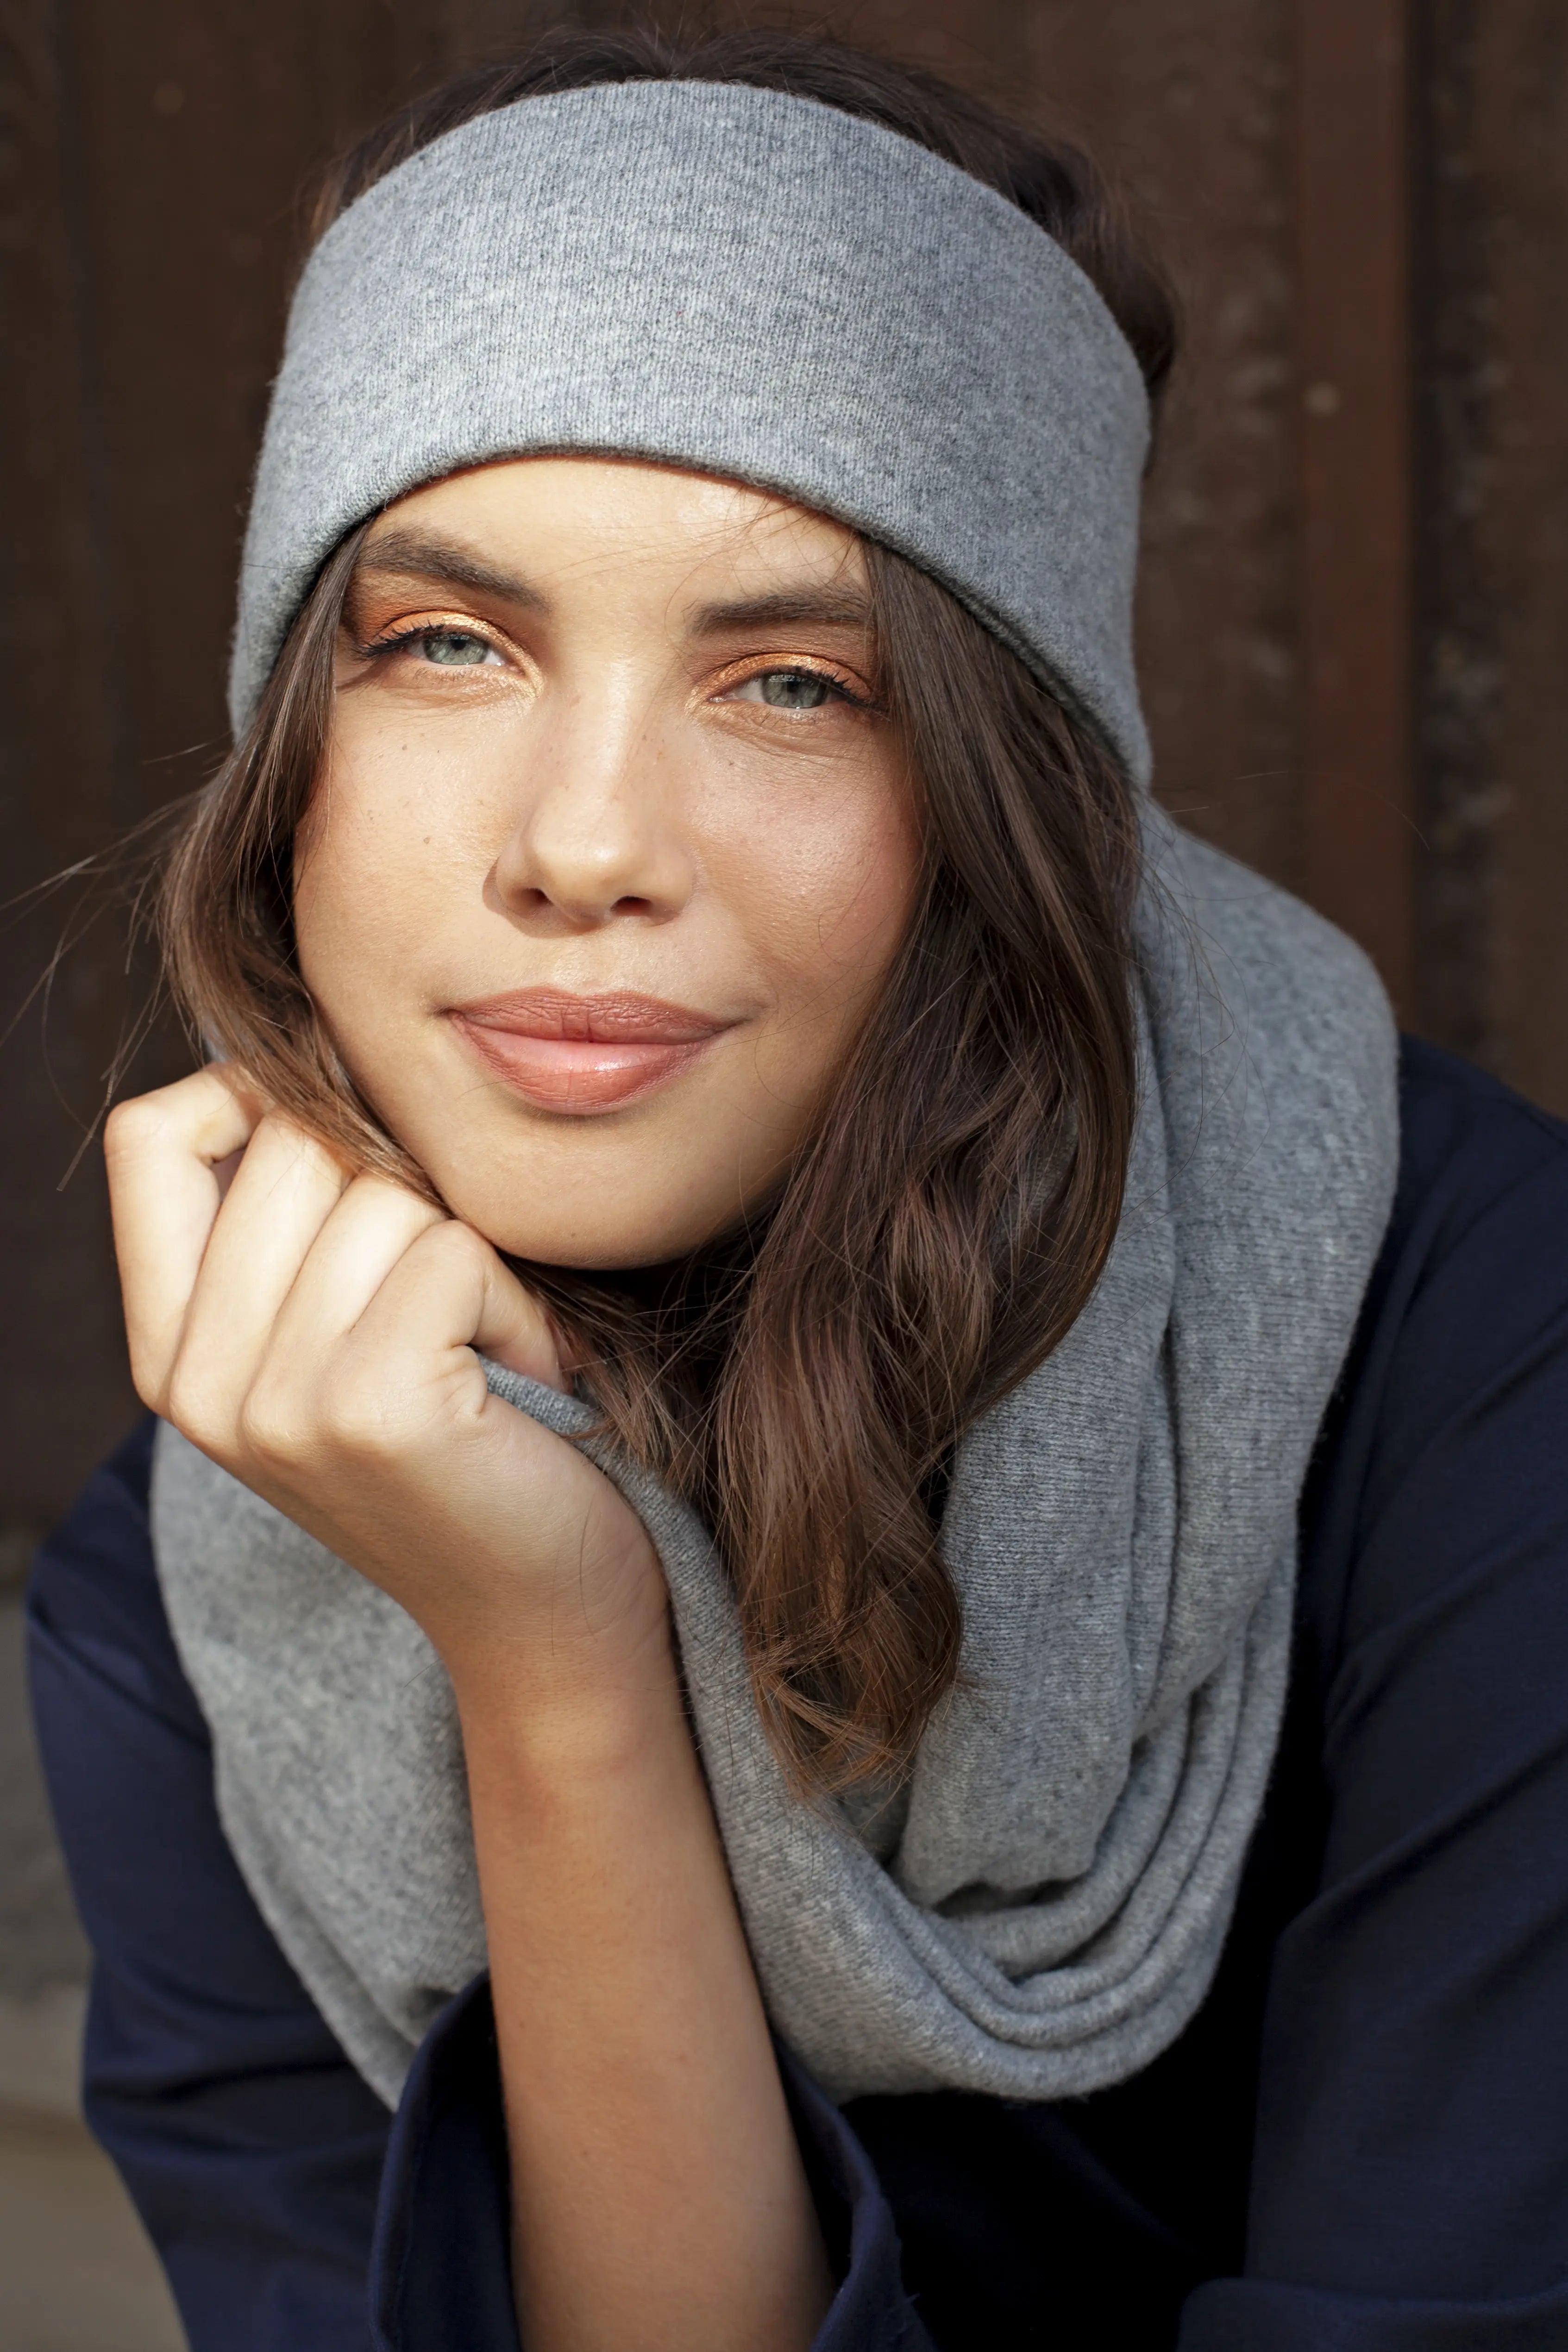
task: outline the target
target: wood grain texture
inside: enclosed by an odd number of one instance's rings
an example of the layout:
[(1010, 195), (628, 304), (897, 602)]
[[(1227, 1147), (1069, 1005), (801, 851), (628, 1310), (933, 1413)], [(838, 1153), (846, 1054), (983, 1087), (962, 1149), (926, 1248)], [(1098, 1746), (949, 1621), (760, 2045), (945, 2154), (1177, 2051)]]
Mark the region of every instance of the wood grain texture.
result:
[(1421, 601), (1421, 1024), (1560, 1111), (1568, 1111), (1568, 17), (1558, 0), (1433, 0), (1422, 58), (1421, 275), (1416, 309), (1421, 390), (1421, 485), (1417, 573)]
[[(1126, 183), (1168, 257), (1188, 312), (1188, 339), (1149, 493), (1138, 631), (1162, 795), (1185, 820), (1326, 908), (1371, 945), (1415, 1022), (1568, 1110), (1568, 797), (1560, 776), (1568, 698), (1568, 18), (1556, 0), (849, 0), (835, 20), (847, 37), (914, 56), (1091, 146)], [(0, 379), (0, 504), (9, 661), (0, 672), (4, 896), (87, 854), (208, 772), (223, 744), (222, 680), (243, 507), (301, 228), (301, 193), (331, 153), (416, 89), (554, 21), (614, 22), (616, 0), (549, 10), (478, 0), (9, 0), (0, 14), (0, 298), (8, 364)], [(92, 1160), (57, 1194), (133, 993), (109, 930), (61, 971), (44, 1057), (31, 1013), (0, 1053), (0, 1288), (26, 1342), (0, 1365), (0, 1520), (47, 1518), (130, 1416), (100, 1186)], [(0, 932), (0, 1024), (47, 961), (57, 919), (37, 908)], [(150, 1076), (177, 1058), (167, 1040), (139, 1066)]]
[(1296, 312), (1301, 491), (1300, 540), (1304, 893), (1373, 953), (1401, 1012), (1410, 1015), (1414, 989), (1413, 653), (1409, 50), (1406, 0), (1295, 0), (1293, 64), (1297, 281)]
[(1187, 823), (1287, 884), (1300, 887), (1300, 710), (1297, 653), (1294, 416), (1291, 404), (1289, 16), (1277, 0), (1108, 0), (913, 9), (894, 3), (856, 11), (865, 37), (928, 62), (1004, 105), (1084, 143), (1125, 189), (1174, 279), (1185, 318), (1184, 351), (1165, 413), (1147, 499), (1138, 618), (1140, 661), (1162, 799)]
[[(210, 772), (226, 744), (223, 684), (244, 504), (300, 236), (300, 191), (333, 151), (450, 61), (438, 6), (391, 13), (370, 0), (255, 10), (232, 0), (12, 0), (0, 17), (0, 107), (9, 163), (0, 234), (0, 341), (16, 360), (0, 373), (0, 502), (7, 643), (17, 656), (0, 666), (0, 898), (9, 898), (108, 844)], [(97, 1112), (121, 1029), (152, 983), (144, 959), (127, 977), (122, 927), (111, 915), (66, 959), (47, 1000), (22, 1010), (59, 939), (63, 901), (27, 905), (0, 930), (0, 1280), (10, 1329), (26, 1337), (0, 1364), (0, 1519), (15, 1528), (55, 1515), (136, 1409), (123, 1358), (103, 1186), (95, 1150), (58, 1190)], [(137, 1079), (152, 1084), (186, 1060), (167, 1032), (137, 1064)]]
[(10, 1525), (38, 1525), (59, 1503), (96, 1447), (125, 1415), (128, 1399), (101, 1185), (90, 1180), (58, 1192), (113, 1045), (121, 987), (111, 943), (98, 936), (69, 959), (47, 993), (50, 1015), (45, 1040), (37, 992), (59, 929), (57, 908), (15, 895), (101, 846), (115, 828), (116, 720), (106, 660), (111, 636), (91, 311), (79, 275), (75, 120), (58, 11), (42, 0), (28, 0), (0, 16), (0, 134), (8, 165), (0, 199), (0, 350), (12, 356), (0, 374), (0, 623), (7, 656), (0, 665), (0, 900), (9, 901), (0, 942), (0, 1281), (8, 1341), (0, 1372), (0, 1507)]

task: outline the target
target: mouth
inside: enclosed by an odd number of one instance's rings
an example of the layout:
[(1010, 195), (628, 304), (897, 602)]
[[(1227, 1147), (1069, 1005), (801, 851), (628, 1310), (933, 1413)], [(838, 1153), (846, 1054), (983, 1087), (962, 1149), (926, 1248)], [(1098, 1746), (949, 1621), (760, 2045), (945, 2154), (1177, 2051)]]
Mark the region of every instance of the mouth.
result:
[(538, 1108), (579, 1117), (620, 1107), (682, 1076), (733, 1023), (641, 994), (622, 992), (585, 996), (542, 989), (500, 995), (450, 1009), (447, 1016), (470, 1048), (502, 1081)]

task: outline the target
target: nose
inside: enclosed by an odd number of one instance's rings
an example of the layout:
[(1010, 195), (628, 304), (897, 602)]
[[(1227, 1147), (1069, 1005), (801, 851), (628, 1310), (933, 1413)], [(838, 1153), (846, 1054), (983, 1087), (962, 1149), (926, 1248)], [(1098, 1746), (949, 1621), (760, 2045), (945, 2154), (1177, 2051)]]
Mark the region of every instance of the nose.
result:
[(515, 822), (492, 869), (490, 887), (511, 919), (543, 935), (596, 929), (616, 919), (668, 921), (689, 902), (695, 871), (672, 780), (679, 760), (662, 737), (657, 718), (636, 693), (604, 688), (563, 698), (531, 736), (519, 788)]

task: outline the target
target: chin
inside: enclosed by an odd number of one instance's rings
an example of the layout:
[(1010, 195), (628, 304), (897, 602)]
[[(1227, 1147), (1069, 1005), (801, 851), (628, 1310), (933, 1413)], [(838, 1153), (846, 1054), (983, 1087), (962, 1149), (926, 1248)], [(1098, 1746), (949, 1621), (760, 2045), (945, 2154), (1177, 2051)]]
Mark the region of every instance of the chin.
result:
[(646, 1237), (594, 1236), (584, 1241), (581, 1236), (530, 1234), (492, 1239), (492, 1244), (506, 1257), (563, 1271), (603, 1274), (631, 1273), (652, 1266), (667, 1265), (686, 1256), (700, 1245), (698, 1241), (683, 1239), (663, 1245), (648, 1243)]
[(491, 1198), (464, 1197), (464, 1188), (441, 1188), (451, 1212), (479, 1233), (503, 1255), (542, 1265), (596, 1273), (628, 1271), (668, 1263), (695, 1252), (729, 1221), (719, 1220), (711, 1230), (650, 1206), (644, 1213), (600, 1218), (519, 1218), (514, 1195), (504, 1206)]
[(434, 1095), (416, 1104), (384, 1100), (378, 1106), (389, 1129), (426, 1171), (448, 1209), (507, 1256), (544, 1265), (597, 1273), (630, 1271), (673, 1263), (732, 1230), (775, 1186), (784, 1155), (744, 1165), (744, 1139), (701, 1101), (672, 1102), (668, 1092), (615, 1118), (552, 1120), (540, 1129), (506, 1101), (500, 1116), (494, 1097)]

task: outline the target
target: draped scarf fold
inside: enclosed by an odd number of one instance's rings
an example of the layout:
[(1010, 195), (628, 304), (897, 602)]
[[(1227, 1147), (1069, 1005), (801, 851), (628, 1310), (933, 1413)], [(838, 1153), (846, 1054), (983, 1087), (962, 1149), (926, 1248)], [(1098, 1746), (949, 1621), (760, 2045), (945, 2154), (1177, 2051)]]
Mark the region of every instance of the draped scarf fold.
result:
[[(1396, 1156), (1394, 1034), (1383, 992), (1359, 951), (1307, 909), (1151, 814), (1137, 961), (1142, 1086), (1124, 1212), (1103, 1276), (1077, 1323), (1042, 1367), (979, 1421), (956, 1452), (942, 1538), (964, 1611), (963, 1680), (935, 1715), (902, 1788), (814, 1808), (793, 1796), (763, 1735), (728, 1580), (702, 1524), (607, 1444), (586, 1443), (647, 1523), (666, 1571), (696, 1738), (772, 2021), (833, 2096), (949, 2086), (1034, 2101), (1088, 2092), (1137, 2072), (1178, 2034), (1210, 1985), (1274, 1751), (1289, 1667), (1296, 1515), (1302, 1478), (1389, 1213)], [(485, 1940), (456, 1709), (439, 1659), (398, 1606), (165, 1426), (153, 1463), (153, 1543), (174, 1641), (213, 1732), (218, 1807), (227, 1838), (266, 1920), (363, 2075), (390, 2105), (435, 2014), (485, 1963)], [(489, 1366), (496, 1393), (569, 1437), (593, 1423), (587, 1405)]]

